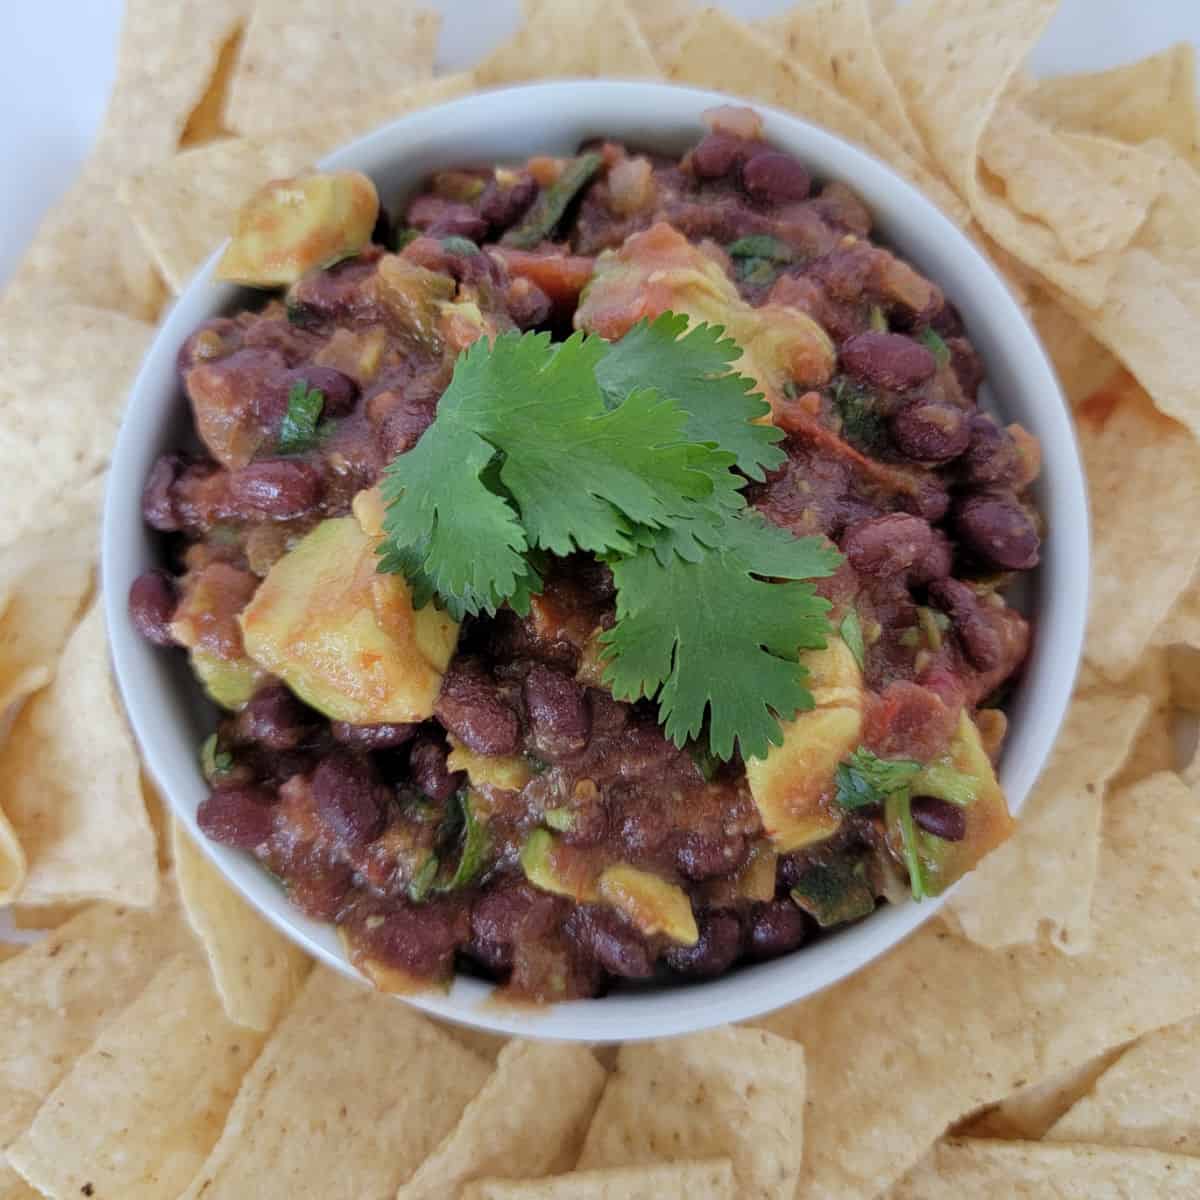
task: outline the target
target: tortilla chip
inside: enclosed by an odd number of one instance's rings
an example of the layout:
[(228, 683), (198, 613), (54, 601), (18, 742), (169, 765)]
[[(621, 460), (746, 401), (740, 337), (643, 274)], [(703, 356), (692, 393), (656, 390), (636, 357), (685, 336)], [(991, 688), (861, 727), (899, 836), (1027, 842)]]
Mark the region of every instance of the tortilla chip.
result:
[(1109, 1146), (1137, 1146), (1177, 1154), (1200, 1155), (1200, 1055), (1196, 1054), (1200, 1038), (1200, 1018), (1148, 1034), (1128, 1049), (1097, 1079), (1093, 1088), (1067, 1111), (1045, 1135), (1048, 1141), (1092, 1142)]
[(107, 1025), (139, 995), (165, 958), (188, 948), (192, 940), (172, 902), (147, 912), (96, 904), (0, 967), (0, 1088), (0, 1146), (7, 1145), (27, 1127), (44, 1100)]
[(504, 1035), (494, 1034), (450, 1021), (429, 1018), (437, 1029), (486, 1061), (494, 1064), (503, 1048), (513, 1040)]
[(1106, 301), (1093, 312), (1062, 299), (1064, 306), (1082, 322), (1093, 336), (1113, 352), (1148, 391), (1161, 411), (1179, 420), (1200, 438), (1200, 354), (1194, 332), (1200, 324), (1200, 175), (1178, 158), (1165, 160), (1164, 190), (1135, 240), (1119, 259)]
[(1069, 405), (1073, 408), (1088, 396), (1108, 383), (1121, 366), (1109, 350), (1094, 339), (1077, 317), (1069, 313), (1047, 292), (1035, 287), (1031, 293), (1030, 317), (1052, 362)]
[(871, 152), (916, 185), (950, 217), (962, 225), (968, 216), (960, 200), (940, 177), (917, 161), (885, 131), (840, 94), (776, 49), (769, 38), (718, 9), (709, 8), (697, 13), (668, 55), (666, 66), (670, 80), (720, 89), (784, 108)]
[(1200, 712), (1200, 580), (1193, 580), (1190, 586), (1179, 599), (1167, 620), (1158, 632), (1156, 640), (1167, 648), (1172, 704), (1191, 713)]
[(57, 903), (97, 898), (146, 908), (155, 902), (158, 890), (158, 867), (155, 841), (141, 796), (137, 753), (112, 682), (103, 616), (98, 599), (66, 644), (54, 682), (23, 709), (0, 753), (0, 809), (7, 815), (28, 859), (28, 872), (19, 897), (24, 904)]
[(227, 110), (229, 128), (244, 135), (266, 136), (295, 125), (299, 114), (317, 117), (368, 101), (401, 85), (431, 79), (441, 17), (435, 12), (403, 1), (380, 5), (376, 0), (344, 0), (334, 5), (325, 0), (257, 0), (246, 29), (240, 56), (231, 81)]
[(472, 76), (459, 74), (409, 86), (304, 127), (291, 128), (265, 139), (230, 139), (182, 153), (170, 161), (126, 180), (122, 194), (144, 243), (175, 292), (180, 292), (200, 265), (230, 235), (238, 209), (257, 188), (271, 179), (295, 174), (340, 145), (396, 117), (455, 98), (472, 90)]
[(959, 1200), (963, 1197), (996, 1197), (1035, 1196), (1049, 1200), (1095, 1200), (1099, 1197), (1141, 1197), (1170, 1200), (1194, 1197), (1200, 1190), (1200, 1159), (1147, 1151), (1122, 1151), (1081, 1144), (1053, 1146), (1036, 1142), (1008, 1142), (964, 1139), (939, 1142), (925, 1161), (887, 1193), (886, 1200)]
[(1033, 110), (1045, 120), (1064, 128), (1103, 135), (1136, 144), (1161, 136), (1194, 165), (1200, 168), (1200, 147), (1196, 144), (1200, 122), (1196, 98), (1195, 47), (1183, 41), (1159, 53), (1125, 65), (1097, 72), (1065, 75), (1039, 80), (1028, 98)]
[(1092, 597), (1086, 657), (1101, 673), (1116, 681), (1136, 668), (1160, 625), (1190, 581), (1200, 560), (1200, 540), (1195, 536), (1200, 514), (1200, 444), (1186, 428), (1155, 410), (1148, 395), (1124, 373), (1077, 407), (1077, 435), (1088, 478), (1092, 516)]
[[(7, 543), (35, 530), (44, 537), (68, 516), (77, 521), (74, 501), (86, 484), (94, 485), (108, 461), (128, 389), (152, 333), (151, 327), (115, 312), (75, 305), (6, 306), (0, 329), (0, 473), (22, 484), (9, 490), (5, 500), (5, 527), (0, 539)], [(83, 527), (94, 537), (94, 523)], [(98, 488), (87, 495), (99, 501)]]
[(452, 1128), (488, 1076), (488, 1067), (405, 1005), (322, 967), (314, 970), (242, 1084), (219, 1141), (181, 1200), (239, 1200), (260, 1195), (387, 1197), (406, 1180)]
[(965, 1113), (1001, 1099), (1032, 1080), (1046, 1079), (1155, 1028), (1188, 1018), (1200, 1009), (1200, 908), (1183, 900), (1194, 888), (1194, 849), (1200, 836), (1200, 803), (1176, 775), (1164, 772), (1110, 797), (1105, 806), (1100, 868), (1093, 898), (1094, 945), (1087, 954), (1069, 957), (1046, 945), (990, 952), (952, 934), (941, 921), (929, 923), (893, 951), (840, 985), (761, 1021), (764, 1027), (804, 1043), (810, 1072), (801, 1195), (872, 1198), (902, 1174), (949, 1124)]
[(177, 822), (172, 822), (175, 869), (182, 905), (190, 923), (205, 948), (213, 979), (228, 1019), (240, 1026), (259, 1031), (270, 1031), (293, 1000), (312, 964), (305, 953), (262, 917), (233, 888)]
[(47, 931), (55, 929), (78, 915), (86, 905), (69, 903), (31, 907), (20, 905), (14, 905), (8, 910), (16, 929), (28, 931)]
[(1082, 1096), (1088, 1092), (1099, 1077), (1125, 1051), (1123, 1046), (1111, 1050), (1039, 1082), (1026, 1085), (999, 1102), (956, 1124), (952, 1131), (955, 1135), (1012, 1140), (1038, 1140)]
[(28, 1129), (7, 1148), (8, 1161), (32, 1185), (50, 1196), (109, 1196), (129, 1200), (153, 1200), (176, 1195), (187, 1186), (218, 1138), (241, 1081), (262, 1046), (262, 1037), (231, 1023), (222, 1012), (205, 965), (195, 953), (178, 955), (163, 965), (138, 998), (106, 1028), (46, 1099)]
[(42, 1200), (41, 1194), (30, 1188), (14, 1169), (7, 1164), (0, 1154), (0, 1200)]
[(624, 0), (576, 0), (568, 5), (555, 0), (526, 0), (523, 26), (478, 65), (475, 76), (482, 87), (545, 78), (587, 77), (653, 78), (659, 75), (659, 65)]
[(460, 1200), (733, 1200), (737, 1195), (731, 1163), (727, 1158), (708, 1161), (578, 1172), (549, 1179), (529, 1181), (488, 1180), (472, 1184), (463, 1190)]
[(226, 110), (233, 71), (237, 63), (241, 48), (243, 31), (239, 28), (220, 48), (216, 64), (204, 94), (189, 116), (179, 140), (179, 148), (194, 147), (230, 134), (226, 120)]
[(625, 1045), (619, 1050), (616, 1073), (610, 1078), (591, 1126), (578, 1164), (580, 1169), (630, 1166), (682, 1159), (729, 1156), (740, 1195), (749, 1200), (792, 1200), (799, 1174), (804, 1138), (805, 1059), (801, 1048), (756, 1029), (725, 1028), (668, 1041)]
[(680, 35), (697, 10), (696, 4), (691, 0), (624, 0), (625, 6), (633, 16), (642, 35), (656, 58), (670, 47)]
[(1150, 206), (1160, 190), (1164, 164), (1158, 156), (1110, 139), (1060, 134), (1030, 114), (1014, 99), (1003, 97), (984, 133), (979, 151), (986, 169), (1002, 181), (1009, 202), (1023, 213), (1044, 223), (1054, 232), (1069, 258), (1078, 260), (1123, 249), (1145, 221)]
[(1119, 771), (1151, 707), (1146, 697), (1109, 688), (1076, 693), (1051, 757), (1024, 808), (1014, 836), (990, 854), (955, 890), (948, 905), (967, 937), (983, 946), (998, 947), (1035, 941), (1040, 931), (1048, 926), (1053, 944), (1066, 953), (1079, 954), (1091, 943), (1091, 902), (1098, 861), (1102, 802), (1109, 780)]
[(867, 0), (818, 0), (794, 7), (762, 23), (760, 29), (782, 51), (852, 103), (893, 138), (916, 161), (926, 160), (926, 150), (880, 53)]
[(463, 1112), (460, 1121), (397, 1194), (397, 1200), (442, 1200), (472, 1180), (518, 1174), (523, 1179), (534, 1179), (570, 1169), (577, 1161), (587, 1127), (608, 1076), (585, 1047), (513, 1040), (500, 1053), (492, 1076)]

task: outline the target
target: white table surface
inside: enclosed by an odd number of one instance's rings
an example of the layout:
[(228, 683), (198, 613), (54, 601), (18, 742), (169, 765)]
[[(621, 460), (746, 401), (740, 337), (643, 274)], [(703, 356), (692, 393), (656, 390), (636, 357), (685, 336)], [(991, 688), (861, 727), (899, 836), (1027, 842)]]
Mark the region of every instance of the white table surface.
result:
[[(122, 0), (0, 0), (8, 52), (0, 89), (0, 284), (9, 277), (42, 212), (66, 189), (87, 152), (101, 118), (113, 77)], [(1105, 67), (1141, 56), (1184, 38), (1200, 43), (1200, 0), (1062, 0), (1060, 11), (1034, 56), (1033, 69), (1048, 74)], [(445, 14), (438, 62), (449, 70), (469, 65), (516, 25), (520, 0), (425, 0)], [(726, 8), (750, 19), (788, 8), (791, 0), (726, 0)]]

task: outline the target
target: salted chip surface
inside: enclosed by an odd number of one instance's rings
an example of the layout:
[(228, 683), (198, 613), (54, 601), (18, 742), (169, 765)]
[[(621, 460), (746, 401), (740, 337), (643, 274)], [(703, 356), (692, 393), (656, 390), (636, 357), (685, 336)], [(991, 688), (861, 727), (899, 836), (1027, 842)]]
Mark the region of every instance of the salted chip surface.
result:
[(187, 1186), (216, 1141), (242, 1078), (261, 1048), (262, 1036), (233, 1024), (224, 1014), (202, 957), (192, 950), (165, 962), (140, 994), (98, 1037), (41, 1105), (29, 1128), (7, 1148), (9, 1163), (34, 1186), (48, 1196), (110, 1196), (128, 1200), (153, 1200), (176, 1195)]
[(653, 78), (659, 74), (658, 62), (624, 0), (574, 0), (570, 5), (551, 0), (526, 0), (522, 27), (481, 62), (474, 71), (479, 85), (484, 87), (528, 80), (571, 77)]
[(150, 912), (100, 904), (90, 908), (0, 966), (0, 1063), (0, 1145), (6, 1146), (25, 1130), (46, 1097), (105, 1028), (140, 994), (166, 958), (188, 948), (193, 942), (174, 904), (169, 902)]
[(1200, 1017), (1146, 1035), (1124, 1052), (1096, 1081), (1089, 1093), (1081, 1097), (1045, 1134), (1048, 1141), (1092, 1142), (1109, 1146), (1138, 1146), (1175, 1154), (1200, 1155)]
[(252, 1030), (270, 1031), (293, 1000), (312, 964), (307, 955), (260, 915), (238, 894), (177, 821), (172, 821), (172, 844), (176, 878), (184, 912), (204, 947), (216, 989), (229, 1021)]
[(1069, 258), (1077, 260), (1124, 249), (1145, 220), (1162, 184), (1163, 164), (1158, 156), (1112, 139), (1059, 132), (1029, 113), (1017, 99), (1002, 97), (983, 134), (980, 149), (982, 164), (1003, 182), (1008, 200), (1020, 211), (1044, 223), (1053, 231)]
[(231, 129), (245, 135), (268, 135), (296, 124), (305, 113), (315, 118), (431, 77), (441, 18), (436, 12), (402, 0), (382, 5), (372, 0), (341, 0), (336, 5), (323, 0), (256, 0), (230, 84), (226, 118)]
[(1014, 836), (991, 853), (956, 889), (947, 904), (967, 937), (983, 946), (996, 947), (1035, 941), (1043, 924), (1050, 925), (1052, 941), (1065, 953), (1084, 952), (1091, 940), (1091, 902), (1098, 863), (1102, 804), (1108, 781), (1120, 770), (1152, 707), (1147, 697), (1111, 688), (1077, 693), (1041, 777), (1022, 810)]
[(246, 1076), (217, 1144), (181, 1200), (243, 1200), (251, 1196), (351, 1196), (358, 1200), (393, 1200), (395, 1193), (452, 1128), (488, 1076), (489, 1066), (400, 1002), (324, 968), (316, 968)]
[(690, 0), (624, 0), (625, 5), (633, 16), (643, 36), (656, 58), (678, 37), (697, 10), (697, 4)]
[(1157, 411), (1149, 395), (1124, 373), (1076, 407), (1076, 432), (1088, 479), (1092, 518), (1092, 591), (1086, 657), (1102, 674), (1116, 680), (1132, 672), (1143, 658), (1156, 632), (1188, 585), (1200, 559), (1200, 540), (1194, 535), (1200, 514), (1200, 443), (1186, 427)]
[(870, 151), (923, 190), (931, 200), (960, 225), (968, 218), (961, 201), (941, 177), (910, 155), (897, 140), (840, 93), (779, 50), (768, 37), (719, 9), (709, 7), (697, 13), (666, 56), (667, 76), (674, 81), (716, 88), (784, 108)]
[(113, 683), (102, 611), (98, 598), (67, 642), (53, 683), (24, 706), (0, 752), (0, 807), (10, 822), (27, 858), (27, 873), (19, 895), (25, 905), (96, 899), (147, 907), (157, 898), (159, 883), (156, 839), (142, 798), (137, 751)]
[(1131, 63), (1101, 71), (1062, 75), (1038, 80), (1029, 91), (1028, 100), (1033, 110), (1049, 121), (1064, 128), (1105, 135), (1135, 144), (1162, 136), (1194, 166), (1200, 167), (1200, 148), (1197, 143), (1200, 120), (1196, 96), (1195, 47), (1183, 41), (1163, 51)]
[(888, 1192), (885, 1200), (959, 1200), (966, 1195), (979, 1200), (1003, 1200), (1020, 1195), (1047, 1200), (1116, 1200), (1139, 1197), (1172, 1200), (1195, 1196), (1200, 1188), (1200, 1159), (1151, 1151), (1117, 1150), (1083, 1144), (1051, 1146), (1043, 1143), (964, 1139), (939, 1142), (924, 1163)]
[[(22, 481), (19, 488), (9, 488), (5, 503), (5, 527), (0, 537), (6, 543), (33, 531), (45, 536), (63, 521), (64, 513), (74, 518), (74, 499), (101, 474), (108, 462), (126, 397), (152, 333), (152, 326), (116, 312), (74, 304), (5, 304), (0, 330), (0, 470), (6, 478)], [(88, 532), (94, 531), (94, 515), (88, 518)]]
[(717, 1159), (693, 1163), (682, 1162), (638, 1167), (576, 1172), (547, 1179), (514, 1181), (488, 1180), (471, 1184), (462, 1190), (461, 1200), (732, 1200), (738, 1195), (730, 1159)]
[[(895, 1181), (946, 1128), (964, 1114), (1000, 1100), (1031, 1080), (1050, 1078), (1155, 1028), (1189, 1018), (1200, 1008), (1200, 909), (1179, 901), (1192, 887), (1195, 847), (1200, 836), (1200, 802), (1175, 773), (1159, 773), (1108, 797), (1104, 813), (1104, 838), (1093, 904), (1094, 941), (1089, 953), (1069, 958), (1046, 944), (991, 952), (951, 933), (942, 921), (931, 922), (883, 958), (827, 992), (761, 1020), (764, 1027), (804, 1043), (810, 1074), (800, 1195), (869, 1200)], [(941, 1062), (954, 1069), (930, 1069)]]
[(472, 76), (460, 73), (391, 90), (335, 114), (313, 113), (314, 123), (291, 127), (262, 138), (229, 138), (180, 153), (172, 159), (133, 176), (124, 183), (122, 196), (142, 239), (172, 290), (180, 292), (209, 255), (231, 234), (238, 208), (261, 186), (272, 179), (294, 175), (343, 143), (393, 119), (470, 92)]
[(761, 23), (760, 30), (804, 67), (859, 108), (889, 134), (914, 160), (926, 159), (925, 147), (880, 52), (868, 0), (818, 0), (794, 6)]
[(500, 1051), (493, 1074), (464, 1110), (457, 1125), (397, 1193), (397, 1200), (440, 1200), (471, 1180), (517, 1174), (524, 1180), (570, 1169), (578, 1158), (584, 1136), (607, 1077), (592, 1053), (582, 1046), (512, 1040)]
[(594, 1118), (578, 1164), (580, 1170), (645, 1164), (691, 1158), (730, 1157), (739, 1195), (756, 1200), (791, 1200), (796, 1188), (806, 1136), (804, 1129), (806, 1072), (804, 1053), (799, 1046), (758, 1030), (730, 1027), (666, 1041), (623, 1046)]

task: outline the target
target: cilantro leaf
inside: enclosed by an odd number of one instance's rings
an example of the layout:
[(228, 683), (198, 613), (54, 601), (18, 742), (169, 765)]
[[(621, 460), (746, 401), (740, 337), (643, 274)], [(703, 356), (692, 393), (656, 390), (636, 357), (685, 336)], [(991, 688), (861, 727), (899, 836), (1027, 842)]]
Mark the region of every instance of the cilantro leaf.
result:
[(610, 404), (619, 404), (635, 387), (649, 387), (676, 401), (689, 414), (685, 430), (690, 441), (714, 443), (734, 455), (737, 468), (754, 480), (763, 480), (765, 470), (781, 465), (785, 456), (775, 444), (783, 439), (784, 431), (769, 424), (753, 424), (771, 411), (750, 380), (731, 371), (742, 351), (720, 326), (700, 324), (689, 329), (686, 315), (665, 312), (652, 322), (640, 321), (609, 349), (596, 366), (597, 379)]
[(865, 648), (861, 624), (857, 611), (852, 608), (846, 613), (839, 627), (839, 633), (861, 671), (865, 669)]
[(939, 366), (944, 366), (949, 363), (951, 356), (949, 347), (936, 330), (930, 327), (925, 329), (918, 335), (918, 339), (934, 356)]
[(727, 472), (733, 456), (686, 440), (687, 415), (678, 404), (649, 388), (638, 388), (613, 407), (606, 403), (596, 379), (596, 365), (608, 348), (604, 340), (579, 334), (553, 347), (547, 334), (504, 334), (491, 345), (481, 339), (458, 358), (451, 383), (439, 402), (437, 418), (412, 450), (397, 457), (386, 469), (382, 486), (386, 505), (383, 569), (400, 569), (417, 583), (418, 598), (433, 590), (445, 599), (452, 612), (492, 612), (508, 599), (518, 606), (538, 584), (525, 554), (536, 546), (562, 556), (578, 549), (604, 554), (633, 554), (644, 529), (663, 528), (702, 500), (715, 507), (715, 480)]
[(883, 442), (885, 434), (883, 417), (878, 410), (875, 398), (868, 389), (845, 378), (840, 378), (834, 383), (832, 395), (834, 406), (842, 422), (842, 436), (853, 445), (869, 450), (876, 448)]
[(882, 759), (861, 745), (836, 770), (836, 801), (843, 809), (851, 810), (883, 803), (889, 796), (905, 791), (912, 780), (922, 769), (921, 764), (909, 759)]
[(748, 512), (728, 515), (701, 561), (689, 562), (674, 553), (659, 555), (652, 546), (611, 564), (617, 588), (617, 623), (601, 637), (606, 663), (604, 678), (618, 699), (655, 698), (667, 736), (680, 746), (699, 735), (708, 714), (710, 747), (721, 759), (731, 758), (736, 741), (744, 757), (762, 757), (783, 738), (779, 722), (814, 704), (797, 652), (824, 647), (829, 604), (805, 581), (833, 573), (841, 557), (820, 538), (797, 539)]
[(312, 448), (320, 438), (319, 426), (321, 413), (325, 402), (325, 395), (320, 388), (309, 388), (303, 379), (291, 385), (288, 396), (288, 406), (283, 418), (278, 439), (278, 452), (285, 455), (300, 453)]

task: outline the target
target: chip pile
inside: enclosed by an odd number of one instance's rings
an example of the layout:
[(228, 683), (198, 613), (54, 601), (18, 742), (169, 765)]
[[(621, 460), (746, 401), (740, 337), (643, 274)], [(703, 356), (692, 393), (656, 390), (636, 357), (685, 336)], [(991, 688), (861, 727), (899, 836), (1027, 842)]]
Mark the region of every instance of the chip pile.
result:
[[(1200, 712), (1200, 155), (1193, 48), (1184, 44), (1116, 70), (1039, 82), (1022, 65), (1055, 11), (1055, 0), (814, 0), (754, 27), (683, 0), (525, 0), (523, 27), (468, 74), (434, 75), (439, 17), (407, 2), (279, 0), (128, 0), (116, 86), (95, 151), (72, 190), (47, 217), (0, 303), (0, 466), (9, 482), (0, 552), (0, 707), (13, 714), (0, 749), (0, 904), (10, 905), (0, 949), (0, 1198), (352, 1197), (356, 1200), (623, 1200), (716, 1197), (792, 1200), (1047, 1195), (1200, 1196), (1200, 770), (1179, 753), (1179, 714)], [(945, 914), (855, 978), (752, 1026), (620, 1049), (614, 1056), (448, 1029), (311, 963), (249, 908), (165, 815), (141, 770), (113, 688), (95, 587), (96, 526), (106, 465), (124, 397), (162, 305), (223, 237), (248, 194), (385, 120), (483, 87), (554, 76), (661, 77), (725, 90), (792, 111), (869, 150), (922, 188), (988, 252), (1040, 330), (1069, 397), (1090, 482), (1094, 526), (1093, 597), (1085, 660), (1073, 708), (1017, 833), (956, 892)]]

